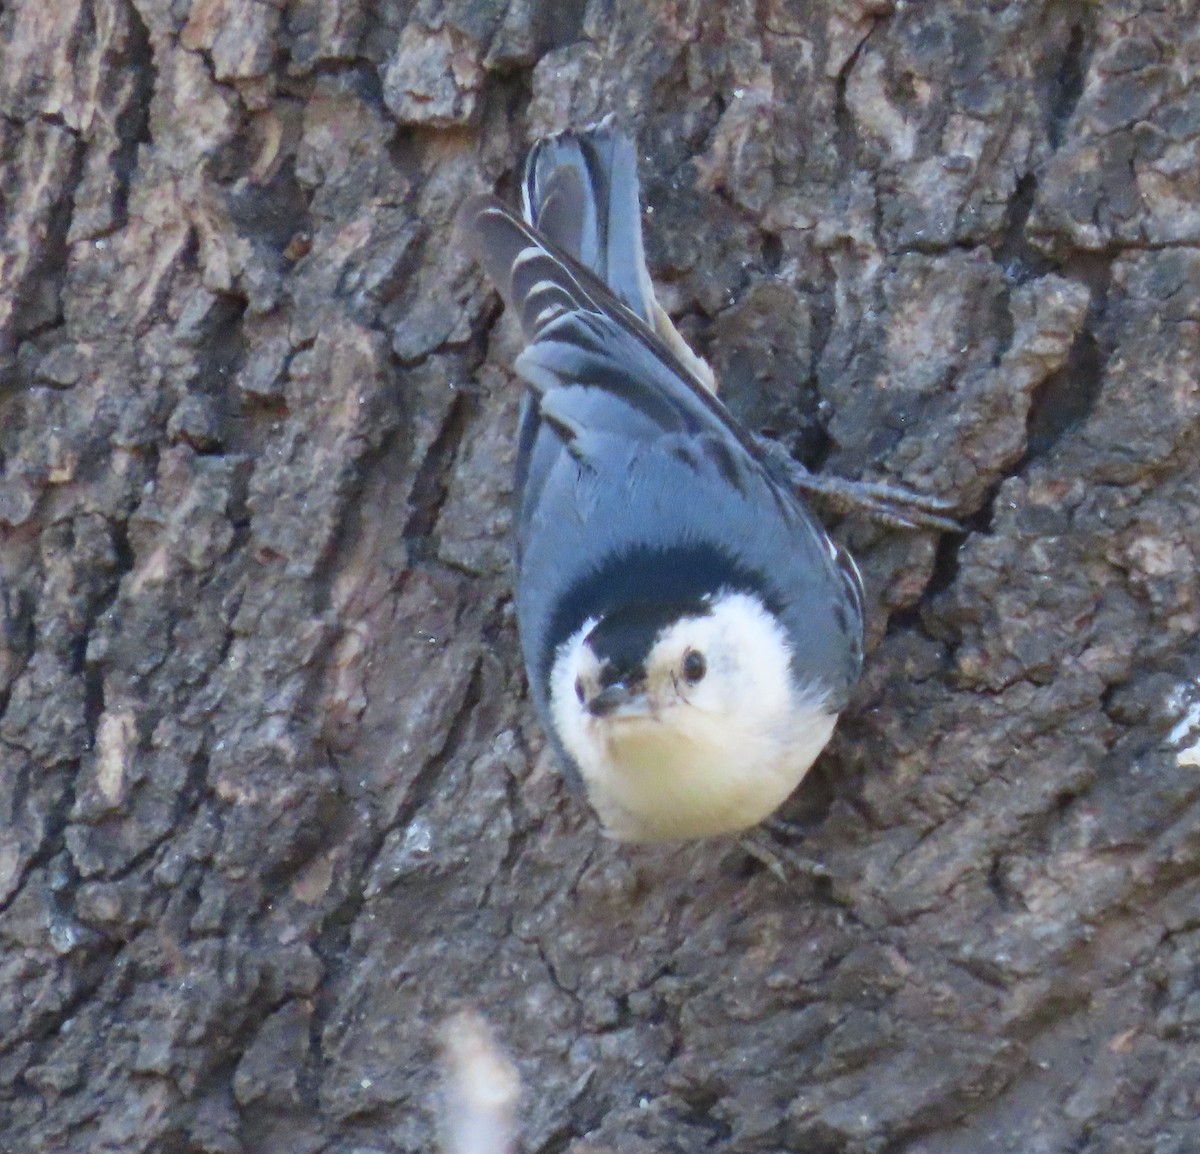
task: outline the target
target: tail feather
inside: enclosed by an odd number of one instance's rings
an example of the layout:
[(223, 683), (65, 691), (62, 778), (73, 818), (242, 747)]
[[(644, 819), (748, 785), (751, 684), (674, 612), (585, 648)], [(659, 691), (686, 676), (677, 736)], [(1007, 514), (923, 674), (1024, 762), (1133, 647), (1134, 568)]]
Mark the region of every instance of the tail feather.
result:
[[(720, 412), (722, 422), (731, 420), (704, 378), (660, 334), (618, 298), (602, 280), (492, 196), (470, 197), (459, 212), (459, 229), (504, 298), (509, 309), (520, 321), (527, 344), (533, 346), (543, 339), (551, 325), (568, 314), (579, 313), (601, 317), (636, 340), (710, 412)], [(578, 335), (586, 328), (571, 326)], [(750, 446), (744, 432), (738, 437)]]
[(468, 199), (459, 214), (460, 228), (492, 281), (497, 285), (508, 306), (520, 320), (527, 342), (535, 342), (550, 323), (567, 312), (629, 312), (588, 269), (576, 263), (547, 237), (513, 215), (509, 209), (492, 196), (481, 196)]
[(654, 331), (673, 354), (710, 393), (716, 394), (716, 382), (710, 366), (689, 347), (658, 301), (646, 263), (641, 222), (640, 192), (635, 148), (631, 139), (617, 128), (611, 114), (598, 124), (578, 132), (566, 131), (538, 140), (528, 156), (522, 190), (524, 219), (563, 251), (596, 275), (618, 299)]
[(633, 141), (616, 129), (611, 116), (583, 132), (563, 132), (537, 141), (527, 159), (523, 189), (523, 206), (526, 221), (598, 276), (623, 303), (653, 328), (655, 297), (645, 260), (641, 224), (639, 187)]

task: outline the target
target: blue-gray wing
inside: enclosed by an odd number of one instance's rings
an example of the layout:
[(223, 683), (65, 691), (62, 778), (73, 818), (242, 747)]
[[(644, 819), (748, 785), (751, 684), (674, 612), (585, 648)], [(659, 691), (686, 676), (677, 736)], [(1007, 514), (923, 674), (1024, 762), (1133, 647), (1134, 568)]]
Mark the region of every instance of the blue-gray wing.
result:
[[(658, 413), (660, 420), (673, 411), (676, 420), (696, 428), (727, 429), (749, 446), (747, 434), (731, 426), (728, 413), (703, 382), (642, 319), (614, 295), (605, 283), (491, 196), (470, 199), (460, 212), (460, 229), (521, 325), (528, 347), (516, 366), (535, 391), (523, 404), (517, 466), (517, 491), (524, 494), (523, 508), (535, 505), (561, 443), (542, 440), (538, 397), (539, 384), (585, 364), (601, 387), (625, 389), (626, 399), (637, 398), (631, 409)], [(518, 563), (521, 555), (522, 535), (518, 530)], [(627, 404), (621, 413), (637, 418)], [(621, 333), (618, 349), (613, 333)], [(519, 510), (518, 526), (526, 520)]]
[[(588, 391), (580, 428), (599, 420), (608, 430), (632, 437), (653, 437), (668, 432), (711, 432), (734, 438), (746, 454), (753, 455), (752, 441), (718, 400), (641, 318), (614, 296), (606, 284), (492, 197), (469, 200), (460, 214), (461, 228), (520, 324), (528, 345), (514, 366), (533, 389), (523, 414), (517, 478), (518, 492), (524, 493), (523, 509), (537, 506), (548, 467), (571, 438), (561, 420), (549, 441), (541, 437), (543, 424), (554, 423), (551, 411), (543, 412), (545, 392), (570, 379)], [(524, 512), (518, 514), (518, 561), (523, 543)]]

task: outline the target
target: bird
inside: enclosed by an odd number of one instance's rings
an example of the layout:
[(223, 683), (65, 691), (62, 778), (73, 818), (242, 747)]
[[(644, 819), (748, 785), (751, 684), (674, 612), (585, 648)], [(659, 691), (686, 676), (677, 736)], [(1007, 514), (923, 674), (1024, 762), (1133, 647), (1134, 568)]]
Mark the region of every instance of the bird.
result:
[(539, 139), (525, 161), (520, 216), (491, 194), (470, 197), (457, 215), (460, 233), (520, 325), (525, 344), (513, 366), (525, 384), (518, 426), (515, 486), (514, 603), (530, 698), (571, 787), (584, 793), (606, 836), (628, 844), (685, 841), (746, 831), (770, 816), (796, 788), (829, 740), (862, 670), (864, 647), (864, 593), (859, 568), (810, 510), (804, 492), (828, 492), (860, 502), (892, 523), (945, 525), (941, 503), (885, 484), (818, 480), (782, 449), (747, 431), (720, 401), (712, 369), (686, 344), (657, 300), (644, 253), (634, 140), (608, 119)]

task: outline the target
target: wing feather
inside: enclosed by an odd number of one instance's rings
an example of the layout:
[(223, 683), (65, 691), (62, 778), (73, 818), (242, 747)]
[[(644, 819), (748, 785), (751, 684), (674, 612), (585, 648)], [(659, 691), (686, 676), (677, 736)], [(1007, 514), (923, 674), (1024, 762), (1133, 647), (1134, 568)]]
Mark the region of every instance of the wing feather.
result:
[(750, 454), (758, 456), (751, 437), (732, 418), (696, 370), (682, 360), (662, 336), (615, 295), (603, 281), (493, 197), (481, 196), (468, 199), (460, 212), (460, 228), (512, 312), (520, 319), (527, 342), (532, 346), (568, 312), (604, 318), (644, 350), (659, 365), (664, 384), (669, 377), (671, 391), (680, 396), (680, 403), (704, 411), (728, 428)]

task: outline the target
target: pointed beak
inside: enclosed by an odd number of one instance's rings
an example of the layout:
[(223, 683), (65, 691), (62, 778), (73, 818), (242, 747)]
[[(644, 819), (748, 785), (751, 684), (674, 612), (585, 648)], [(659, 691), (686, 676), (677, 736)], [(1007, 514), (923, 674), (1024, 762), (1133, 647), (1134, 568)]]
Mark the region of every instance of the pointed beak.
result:
[(593, 717), (601, 718), (608, 717), (618, 713), (629, 715), (640, 715), (647, 712), (644, 688), (638, 684), (632, 688), (624, 682), (618, 682), (605, 688), (587, 701), (586, 708)]

